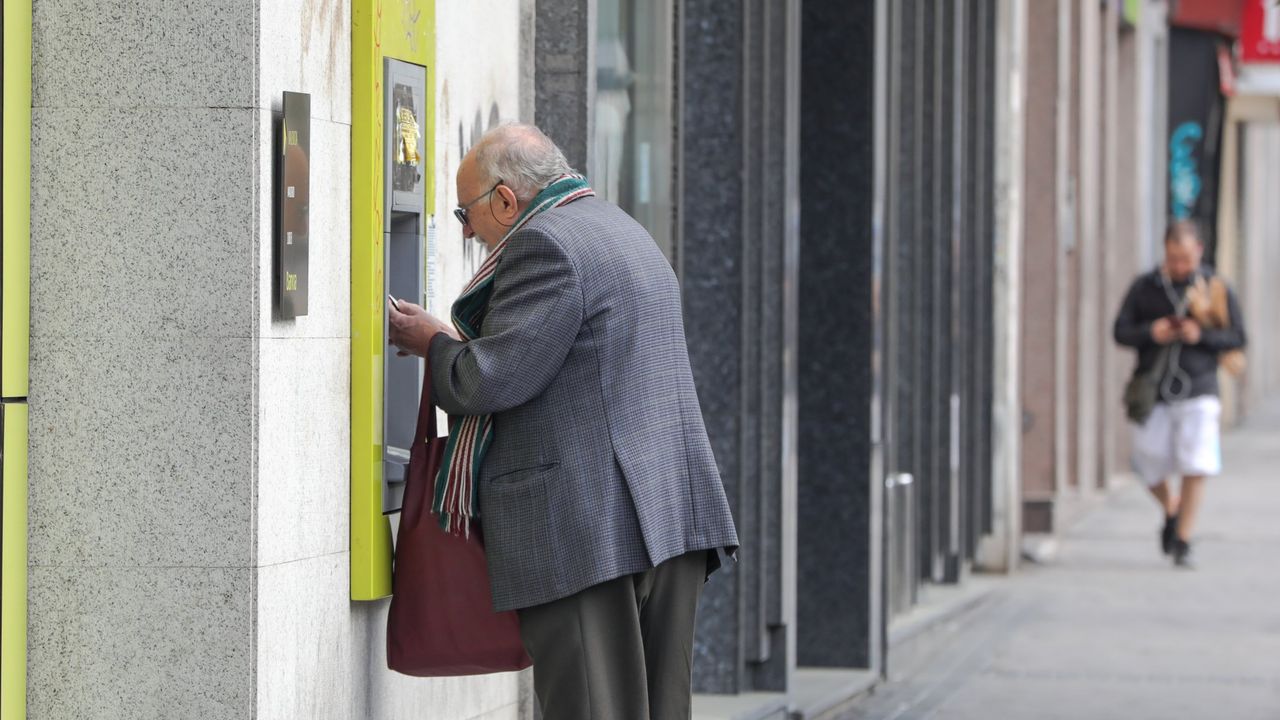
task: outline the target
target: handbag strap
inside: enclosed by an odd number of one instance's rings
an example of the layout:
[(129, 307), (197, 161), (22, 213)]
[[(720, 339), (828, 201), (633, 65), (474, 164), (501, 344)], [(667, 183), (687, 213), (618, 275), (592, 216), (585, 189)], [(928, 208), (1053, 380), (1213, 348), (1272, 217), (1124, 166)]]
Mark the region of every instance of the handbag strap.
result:
[(432, 399), (432, 381), (430, 369), (424, 361), (424, 375), (414, 439), (415, 446), (424, 443), (434, 442), (438, 437), (437, 422), (437, 415)]

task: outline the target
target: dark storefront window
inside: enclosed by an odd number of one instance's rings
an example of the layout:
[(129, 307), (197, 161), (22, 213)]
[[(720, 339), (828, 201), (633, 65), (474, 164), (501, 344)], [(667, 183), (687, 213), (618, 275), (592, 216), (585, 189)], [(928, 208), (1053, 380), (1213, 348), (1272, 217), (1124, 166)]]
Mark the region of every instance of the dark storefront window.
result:
[(588, 171), (593, 188), (603, 197), (619, 205), (646, 227), (667, 255), (672, 256), (672, 129), (674, 125), (672, 77), (673, 33), (670, 1), (641, 0), (598, 0), (597, 77), (593, 158)]

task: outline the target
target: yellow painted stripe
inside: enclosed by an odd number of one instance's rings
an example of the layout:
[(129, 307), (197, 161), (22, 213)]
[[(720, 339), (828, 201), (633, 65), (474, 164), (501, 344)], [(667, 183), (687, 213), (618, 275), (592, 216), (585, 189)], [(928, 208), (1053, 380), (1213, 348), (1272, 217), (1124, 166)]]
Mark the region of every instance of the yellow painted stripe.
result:
[(2, 570), (0, 574), (0, 592), (4, 593), (0, 607), (0, 716), (5, 720), (22, 720), (25, 716), (27, 617), (27, 482), (28, 410), (25, 404), (4, 404), (3, 410), (3, 504)]
[(0, 393), (5, 397), (25, 397), (28, 392), (29, 317), (29, 269), (31, 90), (31, 0), (3, 0), (4, 25), (3, 90), (3, 294), (0, 321)]
[[(0, 394), (16, 399), (28, 395), (29, 313), (31, 78), (31, 0), (3, 0), (3, 144), (0, 246), (3, 268), (0, 289)], [(23, 720), (26, 716), (27, 569), (27, 468), (28, 412), (25, 404), (4, 404), (0, 423), (3, 433), (3, 458), (0, 468), (3, 516), (0, 520), (0, 711), (2, 720)]]

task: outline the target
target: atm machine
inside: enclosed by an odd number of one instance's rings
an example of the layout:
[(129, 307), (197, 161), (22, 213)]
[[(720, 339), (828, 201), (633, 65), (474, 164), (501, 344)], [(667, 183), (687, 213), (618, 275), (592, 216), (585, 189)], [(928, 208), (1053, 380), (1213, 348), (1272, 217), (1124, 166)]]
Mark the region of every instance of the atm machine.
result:
[(0, 483), (2, 487), (0, 527), (0, 716), (5, 720), (21, 720), (26, 714), (27, 568), (27, 489), (29, 296), (30, 145), (31, 107), (31, 0), (3, 0), (3, 93), (0, 192), (2, 199), (2, 251), (0, 255)]
[(418, 410), (424, 367), (419, 357), (399, 357), (387, 343), (387, 295), (425, 305), (426, 233), (433, 202), (433, 100), (428, 90), (434, 79), (427, 64), (434, 56), (433, 0), (354, 0), (352, 28), (352, 289), (351, 546), (350, 591), (352, 600), (374, 600), (391, 594), (392, 546), (390, 517), (399, 511)]

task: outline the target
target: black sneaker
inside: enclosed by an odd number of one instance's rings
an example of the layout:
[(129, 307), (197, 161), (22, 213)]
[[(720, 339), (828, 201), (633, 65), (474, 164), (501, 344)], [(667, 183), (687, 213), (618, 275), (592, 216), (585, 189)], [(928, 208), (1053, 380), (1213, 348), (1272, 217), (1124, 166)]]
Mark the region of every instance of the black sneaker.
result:
[(1191, 555), (1191, 547), (1189, 543), (1180, 539), (1175, 539), (1172, 551), (1174, 566), (1190, 569), (1195, 567)]
[(1173, 551), (1174, 544), (1176, 539), (1177, 516), (1167, 517), (1163, 528), (1160, 534), (1161, 547), (1163, 554), (1170, 555)]

